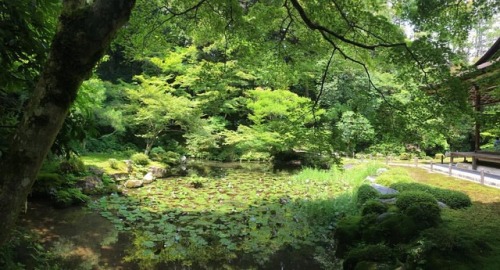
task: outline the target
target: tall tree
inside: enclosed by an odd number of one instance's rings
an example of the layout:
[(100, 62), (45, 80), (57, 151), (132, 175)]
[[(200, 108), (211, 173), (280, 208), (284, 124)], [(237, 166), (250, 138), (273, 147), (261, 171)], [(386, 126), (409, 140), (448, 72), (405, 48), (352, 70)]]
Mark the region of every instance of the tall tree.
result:
[(136, 0), (98, 0), (91, 2), (80, 0), (66, 0), (63, 4), (63, 8), (59, 21), (58, 29), (52, 42), (49, 56), (42, 73), (35, 87), (22, 119), (13, 135), (8, 152), (2, 158), (0, 166), (0, 214), (1, 218), (0, 223), (0, 246), (8, 240), (10, 232), (14, 225), (18, 215), (24, 204), (43, 161), (53, 142), (63, 122), (83, 80), (89, 77), (93, 68), (103, 55), (117, 31), (128, 19)]

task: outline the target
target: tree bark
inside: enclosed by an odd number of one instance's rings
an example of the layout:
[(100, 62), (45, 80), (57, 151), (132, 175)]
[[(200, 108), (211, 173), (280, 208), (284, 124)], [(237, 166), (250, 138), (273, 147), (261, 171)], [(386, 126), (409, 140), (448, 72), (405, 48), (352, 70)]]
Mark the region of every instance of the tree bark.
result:
[(81, 83), (90, 76), (93, 68), (101, 58), (120, 27), (128, 21), (132, 9), (135, 4), (135, 0), (96, 0), (91, 4), (87, 4), (88, 1), (78, 0), (65, 0), (57, 31), (52, 43), (48, 59), (33, 92), (32, 96), (24, 112), (23, 117), (12, 137), (9, 149), (0, 161), (0, 246), (6, 243), (29, 193), (44, 159), (61, 127), (70, 107), (76, 96)]

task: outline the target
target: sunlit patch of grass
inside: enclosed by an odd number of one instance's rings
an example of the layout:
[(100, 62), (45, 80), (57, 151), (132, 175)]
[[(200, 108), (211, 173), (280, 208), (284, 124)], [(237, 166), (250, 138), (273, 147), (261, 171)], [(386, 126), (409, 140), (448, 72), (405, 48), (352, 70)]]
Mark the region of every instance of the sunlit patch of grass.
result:
[[(80, 157), (83, 162), (88, 166), (95, 166), (100, 168), (106, 172), (104, 173), (110, 174), (123, 173), (127, 173), (127, 166), (125, 161), (131, 158), (123, 153), (90, 153)], [(163, 168), (166, 166), (163, 164), (155, 161), (151, 161), (147, 166), (154, 166)], [(114, 158), (116, 161), (112, 168), (112, 162), (109, 161)]]

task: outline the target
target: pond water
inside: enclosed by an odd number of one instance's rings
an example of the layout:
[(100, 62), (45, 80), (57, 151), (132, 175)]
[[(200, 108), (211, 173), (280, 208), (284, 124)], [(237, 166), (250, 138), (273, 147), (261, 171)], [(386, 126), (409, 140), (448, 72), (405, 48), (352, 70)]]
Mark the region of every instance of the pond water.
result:
[(316, 260), (322, 255), (331, 253), (333, 248), (331, 209), (322, 209), (346, 187), (321, 182), (315, 183), (295, 179), (288, 171), (273, 171), (270, 165), (251, 163), (196, 163), (187, 168), (187, 175), (158, 180), (141, 188), (128, 191), (126, 196), (114, 194), (97, 199), (87, 208), (75, 207), (63, 209), (54, 209), (42, 203), (29, 203), (28, 212), (22, 217), (22, 224), (40, 235), (46, 247), (61, 257), (62, 269), (289, 269), (321, 269), (322, 265)]

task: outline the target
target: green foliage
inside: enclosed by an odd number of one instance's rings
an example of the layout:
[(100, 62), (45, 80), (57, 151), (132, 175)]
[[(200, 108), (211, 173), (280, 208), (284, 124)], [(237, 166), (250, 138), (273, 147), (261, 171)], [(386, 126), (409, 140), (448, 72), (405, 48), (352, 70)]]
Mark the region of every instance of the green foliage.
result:
[(37, 179), (35, 183), (33, 188), (33, 192), (35, 192), (46, 193), (46, 194), (50, 193), (52, 188), (54, 187), (61, 186), (64, 184), (64, 179), (60, 174), (56, 173), (46, 173), (42, 172), (38, 174)]
[[(386, 263), (390, 265), (394, 263), (396, 259), (394, 252), (391, 248), (383, 244), (376, 244), (374, 245), (366, 245), (360, 246), (350, 250), (344, 261), (343, 265), (343, 269), (349, 270), (354, 269), (365, 269), (365, 268), (359, 266), (364, 265), (367, 262)], [(379, 269), (377, 266), (375, 269)], [(371, 267), (367, 269), (372, 269)]]
[(467, 207), (473, 205), (469, 196), (462, 192), (444, 189), (432, 187), (427, 185), (416, 183), (395, 183), (391, 185), (391, 187), (401, 192), (406, 191), (420, 191), (432, 195), (435, 199), (444, 203), (450, 207), (455, 209)]
[(60, 162), (59, 167), (59, 172), (60, 172), (64, 174), (69, 174), (82, 175), (84, 174), (86, 170), (85, 165), (82, 160), (78, 157), (73, 155), (68, 160), (64, 160)]
[(166, 152), (162, 147), (153, 147), (150, 152), (149, 155), (151, 159), (151, 160), (156, 161), (161, 161), (163, 156), (167, 153)]
[(117, 159), (111, 158), (112, 159), (108, 159), (109, 166), (113, 169), (119, 169), (119, 161)]
[(404, 191), (399, 194), (397, 198), (396, 205), (401, 211), (405, 212), (409, 207), (413, 205), (425, 203), (426, 204), (435, 204), (437, 207), (437, 202), (435, 198), (432, 195), (422, 191)]
[(137, 129), (137, 136), (144, 138), (146, 142), (146, 152), (148, 153), (154, 145), (161, 134), (172, 128), (180, 129), (184, 132), (197, 127), (198, 120), (200, 117), (200, 112), (197, 108), (197, 103), (184, 96), (179, 96), (175, 95), (173, 87), (160, 78), (156, 77), (148, 78), (142, 75), (136, 77), (140, 87), (133, 87), (131, 84), (126, 91), (130, 102), (127, 112), (127, 118), (132, 126)]
[(367, 201), (363, 204), (362, 213), (362, 215), (365, 216), (369, 214), (381, 214), (387, 212), (388, 208), (388, 206), (378, 200), (375, 200), (371, 199)]
[(77, 188), (66, 188), (64, 189), (60, 189), (58, 190), (53, 194), (55, 201), (56, 206), (63, 207), (67, 207), (73, 205), (81, 204), (85, 203), (90, 200), (90, 197), (84, 194), (83, 194), (81, 190)]
[(142, 153), (134, 153), (130, 158), (136, 165), (145, 166), (149, 164), (150, 162), (149, 158), (146, 154)]
[(36, 267), (32, 269), (52, 269), (54, 270), (63, 269), (58, 263), (58, 258), (53, 253), (49, 251), (41, 244), (41, 240), (37, 234), (23, 229), (17, 229), (13, 231), (11, 239), (4, 245), (0, 247), (0, 269), (19, 270), (27, 269), (34, 266)]
[[(311, 110), (312, 102), (307, 98), (301, 97), (296, 94), (286, 90), (274, 90), (258, 88), (247, 92), (249, 97), (247, 103), (247, 107), (251, 112), (248, 117), (254, 124), (250, 126), (244, 125), (239, 125), (237, 131), (227, 131), (222, 134), (225, 136), (225, 144), (230, 145), (234, 145), (244, 153), (252, 151), (263, 152), (269, 152), (274, 155), (279, 152), (285, 152), (290, 151), (295, 148), (306, 149), (312, 147), (312, 141), (319, 141), (317, 136), (322, 133), (315, 133), (306, 125), (310, 125), (315, 118)], [(323, 112), (322, 110), (318, 110), (314, 113), (319, 117)]]
[(399, 155), (399, 159), (402, 160), (410, 160), (412, 156), (410, 153), (408, 153), (404, 152), (406, 153), (402, 153)]
[(468, 207), (472, 205), (472, 201), (468, 195), (462, 192), (450, 190), (441, 189), (439, 190), (434, 190), (433, 195), (440, 201), (444, 203), (451, 208), (456, 209)]
[(349, 151), (353, 151), (358, 143), (369, 142), (374, 136), (374, 130), (369, 121), (363, 115), (355, 113), (351, 111), (348, 111), (343, 113), (341, 118), (337, 126), (341, 133), (341, 138), (346, 144), (346, 149)]
[(367, 201), (371, 199), (374, 199), (379, 197), (379, 193), (376, 189), (371, 186), (367, 184), (363, 184), (358, 188), (356, 197), (357, 203), (358, 205), (362, 205)]
[(404, 214), (412, 218), (418, 229), (424, 229), (436, 226), (441, 221), (440, 210), (439, 206), (433, 202), (415, 202), (417, 203), (412, 203), (409, 207), (404, 210)]

